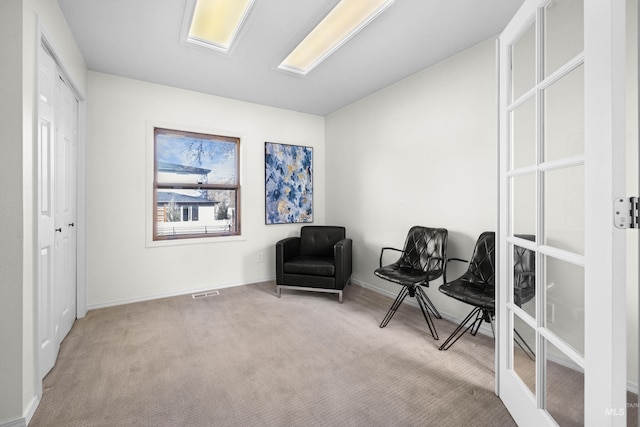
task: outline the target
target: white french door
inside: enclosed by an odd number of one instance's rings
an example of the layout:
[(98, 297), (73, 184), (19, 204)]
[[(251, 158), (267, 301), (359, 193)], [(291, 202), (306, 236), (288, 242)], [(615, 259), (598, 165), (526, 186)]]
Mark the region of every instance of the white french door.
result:
[[(500, 37), (500, 220), (498, 238), (499, 293), (498, 298), (498, 393), (518, 424), (523, 426), (562, 425), (625, 425), (626, 391), (625, 247), (623, 231), (615, 229), (613, 221), (613, 200), (624, 193), (624, 35), (625, 21), (624, 0), (526, 0)], [(514, 296), (514, 250), (518, 247), (535, 252), (535, 298), (521, 305)], [(536, 236), (534, 241), (517, 237), (524, 234)], [(525, 354), (525, 343), (531, 348), (532, 354)]]

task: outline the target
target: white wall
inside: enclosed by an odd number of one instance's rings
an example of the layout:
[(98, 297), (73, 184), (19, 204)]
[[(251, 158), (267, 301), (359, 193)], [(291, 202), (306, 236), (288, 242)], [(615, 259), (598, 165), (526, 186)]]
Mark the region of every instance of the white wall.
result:
[[(327, 117), (326, 135), (327, 163), (327, 222), (346, 226), (348, 236), (353, 238), (353, 280), (397, 295), (399, 288), (374, 276), (381, 248), (385, 246), (402, 247), (408, 230), (413, 225), (448, 228), (449, 232), (448, 256), (468, 259), (478, 236), (484, 231), (497, 229), (497, 106), (495, 41), (488, 40), (334, 113)], [(443, 281), (437, 280), (427, 292), (441, 313), (462, 318), (468, 313), (469, 307), (442, 294), (436, 289)], [(451, 263), (448, 276), (454, 279), (467, 268), (461, 263)]]
[(0, 73), (0, 127), (2, 138), (0, 145), (1, 166), (0, 181), (5, 185), (0, 194), (0, 206), (5, 209), (4, 222), (0, 235), (0, 310), (2, 317), (0, 333), (0, 424), (28, 419), (37, 405), (40, 381), (35, 366), (35, 244), (36, 232), (34, 220), (35, 210), (35, 110), (34, 105), (36, 86), (35, 72), (37, 47), (37, 21), (42, 26), (77, 89), (82, 93), (86, 92), (86, 66), (56, 1), (46, 0), (8, 0), (0, 3)]
[(23, 285), (22, 276), (23, 258), (22, 249), (24, 245), (22, 233), (23, 225), (22, 186), (22, 112), (17, 106), (22, 106), (22, 24), (22, 3), (18, 0), (9, 0), (2, 3), (0, 10), (0, 57), (13, 59), (0, 61), (0, 81), (13, 84), (0, 84), (0, 154), (4, 164), (0, 168), (0, 182), (5, 183), (5, 188), (0, 193), (0, 205), (3, 210), (3, 227), (0, 227), (0, 311), (2, 318), (0, 325), (0, 381), (3, 385), (0, 389), (0, 423), (20, 418), (23, 412), (22, 397), (22, 351), (23, 347), (22, 328)]
[[(301, 225), (265, 225), (264, 190), (264, 141), (314, 147), (314, 223), (323, 225), (325, 218), (325, 150), (324, 117), (288, 111), (94, 72), (89, 72), (87, 183), (88, 187), (87, 296), (89, 308), (162, 296), (262, 281), (275, 277), (275, 241), (296, 234)], [(152, 190), (148, 165), (152, 162), (152, 147), (148, 132), (150, 123), (241, 137), (241, 211), (242, 239), (222, 238), (216, 242), (197, 240), (175, 244), (147, 245), (146, 233), (153, 215), (152, 206), (147, 206)], [(257, 263), (258, 253), (263, 253), (264, 263)]]

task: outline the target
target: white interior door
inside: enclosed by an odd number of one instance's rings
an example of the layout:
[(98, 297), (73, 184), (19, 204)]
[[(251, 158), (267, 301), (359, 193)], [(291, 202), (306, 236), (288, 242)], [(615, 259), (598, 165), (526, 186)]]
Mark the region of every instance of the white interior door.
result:
[(61, 78), (57, 78), (55, 107), (54, 170), (54, 186), (55, 238), (54, 265), (55, 277), (54, 286), (55, 304), (54, 308), (55, 336), (55, 348), (57, 349), (70, 330), (76, 318), (76, 234), (77, 164), (77, 129), (78, 103), (70, 87)]
[[(626, 390), (625, 249), (623, 231), (615, 229), (613, 221), (613, 200), (624, 193), (624, 0), (527, 0), (500, 37), (500, 223), (498, 241), (499, 288), (498, 303), (498, 389), (501, 398), (519, 425), (625, 425)], [(535, 255), (535, 298), (521, 305), (515, 297), (514, 252), (517, 248), (531, 250)], [(525, 355), (523, 341), (534, 351), (530, 356)], [(534, 241), (517, 237), (524, 234), (536, 236)]]
[(37, 324), (38, 334), (38, 369), (40, 378), (44, 377), (54, 365), (57, 352), (55, 345), (54, 320), (54, 215), (53, 201), (54, 195), (54, 167), (53, 163), (54, 153), (54, 99), (56, 83), (58, 76), (55, 62), (41, 45), (38, 57), (38, 152), (37, 158), (38, 188), (37, 206), (38, 212), (38, 271), (37, 300), (38, 320)]

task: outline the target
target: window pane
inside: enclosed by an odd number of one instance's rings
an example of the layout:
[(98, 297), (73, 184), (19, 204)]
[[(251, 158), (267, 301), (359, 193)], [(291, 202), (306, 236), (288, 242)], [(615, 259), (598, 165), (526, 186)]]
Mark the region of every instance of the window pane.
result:
[(524, 321), (517, 314), (513, 314), (513, 331), (513, 369), (520, 378), (527, 386), (534, 396), (536, 392), (536, 378), (535, 331)]
[(545, 161), (555, 160), (585, 153), (584, 151), (584, 66), (581, 65), (564, 76), (547, 88), (544, 93), (545, 107), (544, 157)]
[(156, 219), (156, 231), (158, 237), (173, 237), (189, 235), (207, 235), (236, 234), (238, 230), (237, 221), (235, 216), (237, 203), (237, 190), (209, 190), (205, 191), (195, 190), (168, 190), (158, 189), (157, 194)]
[(584, 288), (584, 268), (547, 256), (545, 260), (544, 290), (546, 303), (546, 317), (543, 325), (576, 350), (579, 354), (584, 355), (584, 303), (585, 299)]
[(156, 182), (161, 183), (216, 184), (237, 185), (238, 181), (237, 167), (238, 163), (238, 139), (160, 129), (156, 129)]
[(511, 47), (512, 63), (512, 100), (515, 100), (529, 90), (533, 88), (536, 82), (536, 47), (535, 42), (536, 28), (534, 20), (527, 29)]
[(544, 340), (546, 372), (546, 396), (545, 407), (548, 412), (560, 426), (584, 426), (584, 371), (559, 349), (548, 341)]
[(544, 172), (544, 211), (544, 244), (583, 255), (584, 253), (584, 166), (576, 166)]
[(545, 49), (545, 76), (548, 76), (581, 52), (584, 45), (583, 29), (584, 23), (584, 0), (552, 0), (544, 7)]
[[(536, 301), (535, 297), (536, 289), (536, 279), (535, 275), (536, 271), (535, 251), (516, 245), (509, 245), (509, 247), (513, 246), (512, 253), (512, 265), (514, 274), (513, 283), (513, 302), (521, 308), (534, 319), (536, 319)], [(530, 235), (515, 235), (526, 240), (534, 241), (536, 236)]]
[(511, 127), (512, 131), (511, 154), (511, 169), (516, 169), (522, 167), (531, 166), (536, 164), (536, 101), (536, 97), (532, 97), (512, 111), (511, 116), (512, 122)]
[(510, 215), (511, 225), (511, 234), (517, 234), (536, 235), (536, 174), (530, 174), (515, 176), (510, 179), (511, 191), (511, 198), (512, 202)]

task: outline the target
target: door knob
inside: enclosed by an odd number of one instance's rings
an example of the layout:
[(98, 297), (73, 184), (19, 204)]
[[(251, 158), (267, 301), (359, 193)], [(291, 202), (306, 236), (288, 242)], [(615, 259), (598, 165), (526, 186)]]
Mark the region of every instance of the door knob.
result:
[(74, 223), (69, 223), (68, 226), (70, 227), (74, 227)]
[(60, 227), (61, 228), (57, 228), (53, 231), (59, 232), (62, 232), (62, 228)]

